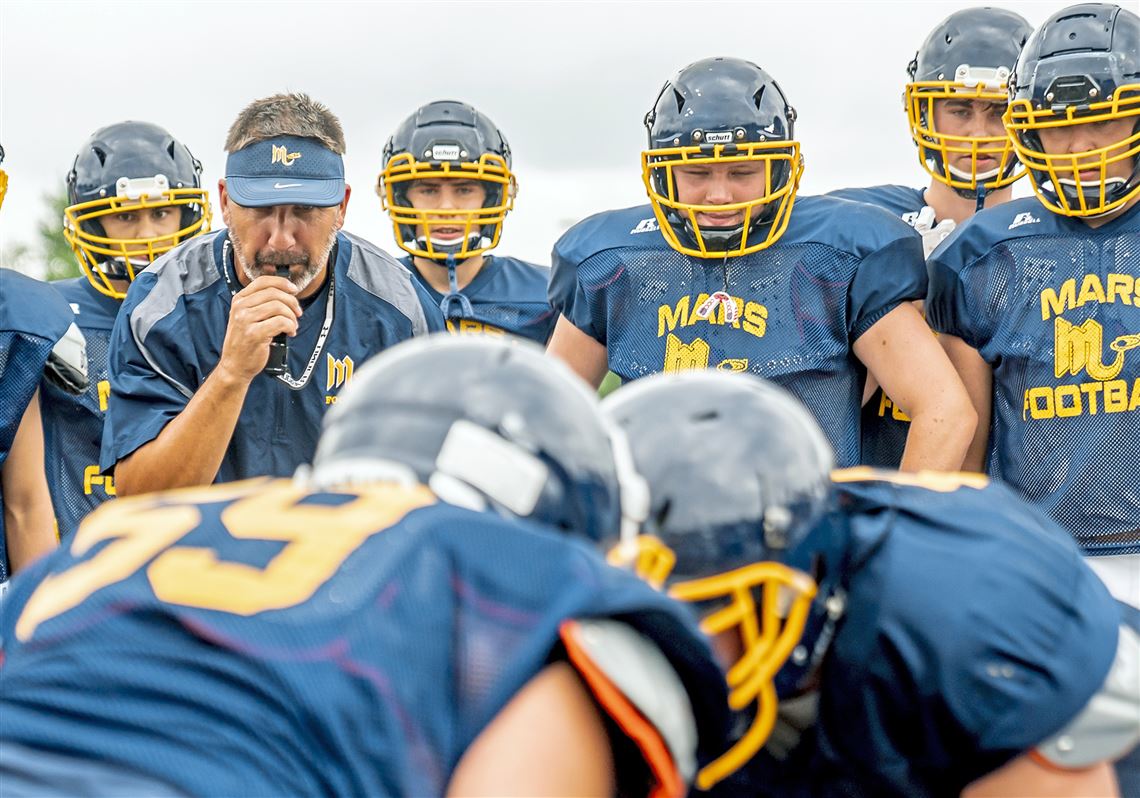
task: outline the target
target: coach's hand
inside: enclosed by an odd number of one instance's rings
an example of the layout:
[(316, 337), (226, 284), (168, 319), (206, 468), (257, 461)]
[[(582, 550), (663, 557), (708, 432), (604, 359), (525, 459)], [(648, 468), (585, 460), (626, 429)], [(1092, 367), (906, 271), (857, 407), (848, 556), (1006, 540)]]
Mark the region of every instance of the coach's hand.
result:
[(296, 335), (302, 310), (297, 297), (298, 289), (291, 281), (282, 277), (264, 275), (256, 278), (233, 297), (222, 351), (218, 368), (228, 376), (248, 383), (264, 369), (268, 358), (270, 341), (278, 334)]

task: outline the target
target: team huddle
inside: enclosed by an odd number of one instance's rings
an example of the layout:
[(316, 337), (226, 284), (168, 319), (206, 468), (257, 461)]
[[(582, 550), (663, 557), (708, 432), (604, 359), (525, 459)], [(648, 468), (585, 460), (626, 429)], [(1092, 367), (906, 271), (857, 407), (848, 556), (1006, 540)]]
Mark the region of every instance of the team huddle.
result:
[[(803, 164), (792, 101), (763, 68), (736, 57), (703, 58), (670, 77), (648, 110), (641, 166), (648, 204), (589, 216), (554, 243), (550, 269), (496, 252), (518, 188), (507, 138), (486, 115), (461, 101), (432, 101), (413, 112), (387, 140), (376, 188), (402, 258), (342, 229), (349, 200), (342, 125), (329, 108), (298, 92), (251, 102), (229, 127), (216, 232), (201, 162), (163, 127), (129, 120), (94, 131), (69, 171), (64, 231), (84, 276), (47, 284), (4, 269), (0, 306), (0, 795), (746, 796), (1140, 795), (1140, 16), (1112, 4), (1087, 3), (1055, 12), (1038, 28), (1000, 8), (961, 10), (935, 26), (906, 70), (905, 115), (929, 186), (850, 187), (821, 196), (799, 196)], [(1033, 196), (1012, 198), (1024, 176)]]

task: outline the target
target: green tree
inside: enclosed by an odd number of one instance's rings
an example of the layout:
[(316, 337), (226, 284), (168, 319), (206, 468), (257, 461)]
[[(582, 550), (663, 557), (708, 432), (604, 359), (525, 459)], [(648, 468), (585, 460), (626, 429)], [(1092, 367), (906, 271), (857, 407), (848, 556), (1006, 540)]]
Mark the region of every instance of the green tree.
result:
[(45, 279), (50, 281), (83, 275), (70, 245), (63, 236), (63, 221), (64, 209), (69, 205), (66, 188), (56, 193), (46, 193), (43, 197), (46, 208), (45, 213), (37, 226), (40, 254), (43, 263)]

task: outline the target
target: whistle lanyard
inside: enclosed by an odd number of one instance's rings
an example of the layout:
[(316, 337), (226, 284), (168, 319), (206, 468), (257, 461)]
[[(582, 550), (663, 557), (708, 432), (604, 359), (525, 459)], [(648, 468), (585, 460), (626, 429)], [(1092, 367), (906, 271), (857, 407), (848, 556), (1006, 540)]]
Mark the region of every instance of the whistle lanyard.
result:
[[(329, 261), (328, 294), (324, 319), (314, 349), (300, 378), (295, 378), (286, 370), (285, 374), (275, 376), (275, 378), (288, 386), (291, 390), (298, 391), (304, 388), (310, 379), (322, 353), (334, 319), (335, 303), (335, 268), (336, 258), (334, 254)], [(232, 296), (240, 290), (240, 286), (235, 285), (235, 278), (231, 276), (231, 269), (236, 273), (231, 241), (227, 238), (224, 243), (222, 255), (223, 261), (222, 270)]]

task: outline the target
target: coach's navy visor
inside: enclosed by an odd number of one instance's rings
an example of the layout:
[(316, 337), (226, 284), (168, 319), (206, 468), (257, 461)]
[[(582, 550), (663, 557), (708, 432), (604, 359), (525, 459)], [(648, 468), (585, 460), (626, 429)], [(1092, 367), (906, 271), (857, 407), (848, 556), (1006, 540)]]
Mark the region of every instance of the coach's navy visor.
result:
[(345, 197), (344, 167), (342, 157), (327, 148), (316, 139), (290, 136), (281, 136), (255, 142), (228, 156), (225, 176), (227, 193), (234, 202), (244, 207), (262, 207), (291, 204), (324, 207), (338, 205)]

